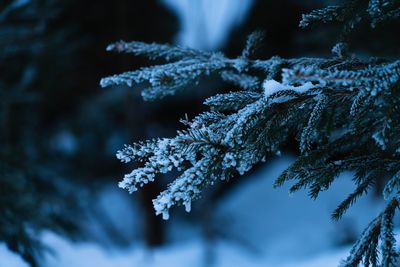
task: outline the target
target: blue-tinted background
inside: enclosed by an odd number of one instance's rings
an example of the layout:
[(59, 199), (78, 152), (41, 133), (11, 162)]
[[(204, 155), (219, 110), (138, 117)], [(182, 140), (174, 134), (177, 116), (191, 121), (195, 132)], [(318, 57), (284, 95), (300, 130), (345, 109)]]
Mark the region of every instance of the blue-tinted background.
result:
[[(339, 222), (331, 222), (330, 213), (353, 188), (349, 174), (344, 174), (331, 191), (324, 194), (316, 201), (310, 200), (305, 191), (289, 197), (287, 187), (272, 189), (273, 181), (298, 153), (296, 140), (289, 140), (282, 156), (269, 160), (243, 177), (237, 177), (228, 183), (217, 184), (203, 193), (203, 198), (196, 202), (191, 213), (187, 214), (179, 207), (173, 210), (169, 221), (163, 221), (154, 215), (151, 201), (166, 185), (173, 175), (164, 176), (131, 196), (117, 187), (118, 181), (135, 166), (121, 164), (114, 155), (124, 144), (155, 137), (172, 137), (176, 130), (185, 128), (178, 121), (186, 116), (191, 117), (206, 109), (201, 102), (209, 95), (235, 89), (211, 77), (176, 96), (153, 102), (143, 102), (138, 88), (119, 87), (104, 89), (99, 88), (99, 81), (102, 77), (156, 63), (144, 58), (105, 52), (107, 44), (121, 39), (178, 44), (206, 50), (220, 50), (230, 56), (239, 55), (248, 34), (255, 30), (264, 30), (267, 37), (259, 58), (277, 55), (284, 57), (309, 56), (327, 56), (335, 43), (338, 30), (333, 26), (311, 30), (301, 30), (297, 27), (301, 14), (323, 5), (325, 1), (198, 0), (90, 1), (15, 0), (0, 2), (0, 58), (2, 151), (23, 162), (21, 169), (33, 183), (44, 204), (36, 214), (27, 216), (27, 225), (33, 217), (40, 219), (49, 215), (47, 209), (55, 209), (63, 229), (40, 231), (37, 235), (53, 252), (43, 254), (42, 266), (310, 266), (335, 266), (344, 257), (360, 231), (379, 210), (381, 203), (372, 195), (362, 200)], [(0, 243), (0, 267), (27, 265)], [(378, 51), (374, 42), (365, 43), (361, 36), (355, 36), (354, 51), (367, 55)]]

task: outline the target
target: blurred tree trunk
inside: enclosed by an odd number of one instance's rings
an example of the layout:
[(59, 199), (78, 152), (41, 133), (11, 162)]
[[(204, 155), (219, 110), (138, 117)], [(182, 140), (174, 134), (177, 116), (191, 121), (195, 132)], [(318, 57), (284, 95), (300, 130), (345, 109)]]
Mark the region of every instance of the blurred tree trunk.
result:
[[(148, 184), (138, 192), (139, 200), (143, 213), (144, 239), (148, 246), (157, 246), (163, 244), (165, 240), (165, 234), (164, 223), (160, 216), (156, 216), (153, 209), (152, 200), (157, 196), (161, 189), (159, 182), (156, 181)], [(132, 140), (137, 140), (138, 136), (141, 139), (146, 138), (147, 132), (147, 128), (144, 126), (148, 125), (150, 118), (148, 113), (149, 109), (146, 109), (142, 99), (132, 95), (128, 99), (127, 103), (128, 115), (127, 123)]]
[(143, 216), (145, 230), (144, 234), (146, 243), (150, 246), (158, 246), (164, 243), (165, 239), (165, 234), (164, 223), (160, 216), (155, 215), (152, 203), (152, 199), (159, 193), (161, 189), (158, 183), (155, 182), (148, 185), (146, 189), (142, 190), (139, 197), (144, 214), (144, 218)]
[[(141, 208), (144, 214), (142, 215), (144, 230), (144, 239), (148, 246), (157, 246), (164, 243), (164, 227), (160, 218), (155, 215), (152, 204), (152, 200), (160, 191), (160, 187), (157, 182), (149, 184), (138, 193)], [(129, 135), (133, 141), (140, 137), (142, 140), (147, 134), (145, 125), (148, 123), (148, 114), (146, 114), (147, 108), (143, 107), (143, 100), (133, 96), (127, 100), (126, 106), (128, 117), (126, 125), (129, 127)], [(116, 17), (116, 29), (118, 36), (124, 36), (127, 32), (131, 32), (128, 28), (132, 26), (128, 24), (129, 19), (127, 16), (130, 14), (129, 9), (125, 1), (119, 1), (114, 3), (117, 5), (115, 19)], [(127, 57), (120, 57), (120, 61), (119, 63), (122, 67), (127, 68), (131, 65), (129, 61), (132, 60)]]

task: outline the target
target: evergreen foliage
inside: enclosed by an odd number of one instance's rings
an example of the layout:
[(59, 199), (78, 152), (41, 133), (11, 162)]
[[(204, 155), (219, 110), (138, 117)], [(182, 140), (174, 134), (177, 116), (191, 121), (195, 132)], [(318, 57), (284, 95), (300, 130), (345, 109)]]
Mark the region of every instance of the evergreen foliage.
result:
[(256, 164), (278, 154), (291, 135), (295, 135), (299, 143), (301, 154), (293, 164), (278, 177), (274, 186), (279, 186), (286, 182), (292, 182), (291, 193), (306, 188), (312, 198), (317, 198), (320, 192), (327, 190), (340, 173), (351, 170), (354, 174), (355, 190), (338, 207), (332, 214), (333, 219), (340, 219), (347, 210), (378, 181), (386, 183), (383, 194), (388, 206), (369, 225), (353, 247), (348, 258), (342, 262), (341, 266), (356, 266), (362, 263), (366, 266), (397, 266), (398, 256), (393, 231), (393, 217), (399, 205), (400, 187), (400, 116), (400, 60), (389, 60), (378, 58), (362, 59), (349, 55), (345, 37), (361, 20), (366, 20), (374, 27), (387, 20), (399, 18), (400, 1), (370, 0), (348, 0), (339, 5), (320, 9), (303, 16), (300, 26), (304, 27), (316, 23), (341, 22), (345, 34), (340, 37), (340, 42), (332, 49), (334, 56), (330, 58), (303, 58), (287, 59), (275, 57), (265, 60), (253, 59), (255, 48), (260, 44), (261, 34), (257, 33), (250, 35), (241, 56), (231, 59), (221, 53), (207, 52), (167, 45), (118, 42), (109, 46), (107, 50), (131, 53), (153, 59), (164, 58), (167, 63), (120, 74), (102, 79), (101, 86), (144, 84), (149, 87), (141, 92), (144, 99), (151, 100), (174, 94), (179, 90), (187, 88), (204, 77), (213, 74), (242, 88), (239, 90), (213, 96), (203, 102), (211, 109), (190, 120), (183, 121), (187, 128), (172, 138), (161, 138), (127, 145), (117, 153), (117, 158), (126, 163), (133, 161), (144, 164), (125, 176), (118, 186), (132, 192), (156, 179), (157, 175), (176, 169), (180, 174), (153, 202), (156, 214), (161, 214), (164, 219), (168, 219), (170, 207), (184, 204), (186, 211), (190, 211), (191, 202), (199, 197), (203, 188), (220, 180), (229, 180), (235, 173), (244, 174)]
[[(55, 13), (54, 1), (34, 1), (17, 0), (0, 3), (0, 66), (1, 70), (0, 79), (0, 206), (1, 213), (0, 220), (0, 241), (5, 243), (10, 250), (18, 254), (31, 266), (40, 266), (42, 252), (47, 249), (41, 242), (39, 235), (43, 230), (50, 230), (70, 236), (74, 236), (78, 231), (77, 221), (69, 216), (67, 206), (73, 206), (77, 212), (81, 210), (79, 205), (70, 198), (66, 202), (64, 197), (72, 192), (72, 185), (66, 181), (60, 184), (60, 178), (54, 177), (52, 173), (44, 168), (44, 164), (38, 156), (39, 142), (37, 138), (35, 124), (38, 118), (32, 113), (38, 105), (40, 92), (33, 89), (41, 71), (40, 66), (42, 57), (46, 54), (46, 42), (59, 42), (59, 36), (49, 35), (46, 31), (47, 22)], [(74, 187), (74, 194), (78, 193)]]

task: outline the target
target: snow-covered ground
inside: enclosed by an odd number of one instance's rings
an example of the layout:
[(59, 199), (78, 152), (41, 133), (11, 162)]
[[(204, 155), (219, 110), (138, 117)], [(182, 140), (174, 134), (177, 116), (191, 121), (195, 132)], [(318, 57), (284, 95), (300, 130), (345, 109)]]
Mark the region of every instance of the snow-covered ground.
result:
[[(151, 267), (185, 267), (189, 266), (198, 267), (210, 266), (221, 267), (243, 266), (250, 267), (262, 267), (275, 266), (290, 267), (294, 266), (299, 267), (323, 267), (337, 266), (337, 263), (346, 255), (348, 248), (337, 249), (316, 255), (307, 259), (296, 261), (290, 259), (289, 255), (284, 256), (280, 259), (273, 259), (255, 256), (250, 253), (246, 253), (243, 249), (228, 242), (218, 242), (215, 248), (218, 259), (214, 262), (206, 262), (204, 243), (199, 240), (195, 240), (177, 245), (172, 245), (161, 249), (149, 250), (143, 247), (133, 247), (127, 250), (115, 251), (108, 251), (96, 244), (84, 243), (73, 244), (51, 233), (46, 233), (44, 239), (56, 249), (58, 255), (47, 255), (45, 266), (52, 267), (69, 267), (73, 266), (80, 267), (132, 267), (136, 266)], [(19, 257), (7, 250), (4, 246), (0, 246), (0, 267), (29, 267)]]
[[(246, 266), (278, 266), (289, 267), (337, 266), (341, 259), (346, 258), (350, 245), (342, 245), (345, 241), (356, 237), (371, 219), (377, 215), (383, 204), (369, 196), (361, 199), (340, 222), (332, 222), (329, 215), (340, 202), (354, 187), (351, 181), (351, 175), (345, 174), (315, 201), (310, 200), (305, 191), (288, 196), (288, 186), (276, 189), (272, 188), (273, 181), (294, 159), (285, 156), (270, 162), (253, 174), (239, 179), (247, 179), (215, 206), (214, 224), (228, 238), (221, 238), (212, 243), (212, 248), (193, 227), (185, 230), (191, 232), (183, 238), (174, 227), (169, 228), (175, 236), (168, 246), (150, 250), (138, 243), (126, 249), (109, 248), (93, 243), (73, 243), (49, 232), (43, 234), (43, 241), (55, 250), (56, 254), (47, 254), (44, 266), (51, 267), (109, 267), (141, 266), (146, 267), (161, 267), (213, 266), (217, 267)], [(0, 267), (18, 267), (27, 266), (15, 255), (7, 250), (4, 245), (0, 245)], [(174, 217), (172, 213), (169, 224), (173, 224)], [(212, 251), (212, 256), (210, 261), (210, 251)]]

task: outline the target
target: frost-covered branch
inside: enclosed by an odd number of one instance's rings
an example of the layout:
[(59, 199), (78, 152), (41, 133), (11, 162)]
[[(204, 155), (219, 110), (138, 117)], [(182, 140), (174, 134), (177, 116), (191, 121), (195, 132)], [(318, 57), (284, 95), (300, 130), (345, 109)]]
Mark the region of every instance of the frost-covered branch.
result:
[(373, 28), (380, 24), (387, 21), (399, 18), (400, 12), (400, 2), (396, 0), (347, 0), (338, 5), (330, 6), (316, 10), (302, 16), (302, 20), (300, 22), (300, 27), (306, 27), (314, 24), (336, 22), (343, 24), (344, 33), (348, 33), (354, 30), (361, 21), (368, 21)]
[[(168, 220), (170, 207), (183, 204), (189, 212), (193, 200), (199, 197), (204, 186), (227, 180), (237, 173), (242, 175), (258, 163), (266, 161), (273, 155), (278, 154), (291, 135), (298, 141), (301, 154), (293, 164), (279, 176), (274, 185), (279, 186), (286, 182), (292, 183), (290, 192), (306, 188), (312, 198), (317, 198), (322, 191), (328, 190), (334, 180), (344, 171), (353, 171), (356, 188), (337, 208), (331, 216), (338, 220), (361, 196), (365, 195), (379, 178), (386, 183), (383, 194), (387, 204), (386, 209), (370, 224), (354, 247), (343, 266), (356, 266), (363, 261), (367, 265), (378, 266), (378, 250), (382, 255), (382, 266), (394, 266), (398, 256), (394, 250), (395, 242), (393, 235), (393, 216), (399, 205), (400, 188), (400, 60), (371, 59), (363, 60), (348, 56), (348, 45), (340, 41), (332, 50), (334, 56), (330, 58), (303, 58), (285, 59), (278, 57), (262, 60), (252, 59), (261, 35), (257, 33), (250, 36), (241, 55), (236, 58), (229, 58), (222, 54), (205, 52), (166, 45), (120, 42), (110, 46), (110, 50), (128, 52), (153, 58), (164, 58), (167, 63), (120, 74), (102, 79), (101, 86), (125, 84), (131, 86), (144, 83), (151, 87), (141, 92), (145, 99), (152, 99), (175, 94), (178, 90), (187, 88), (204, 77), (213, 74), (241, 88), (240, 89), (210, 97), (203, 102), (211, 109), (183, 123), (189, 127), (174, 137), (146, 141), (129, 146), (118, 152), (117, 157), (123, 162), (135, 161), (144, 164), (125, 176), (119, 186), (132, 192), (155, 179), (157, 175), (176, 169), (180, 174), (153, 202), (156, 212)], [(300, 25), (304, 27), (313, 23), (338, 21), (351, 28), (362, 19), (367, 19), (374, 25), (386, 16), (390, 19), (397, 18), (399, 1), (375, 1), (347, 0), (341, 5), (314, 11), (304, 16)]]

